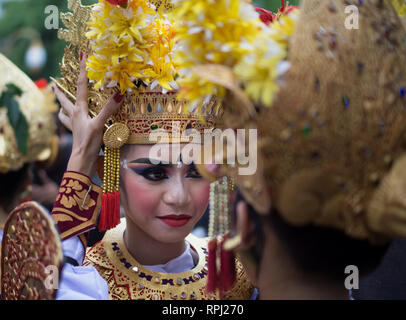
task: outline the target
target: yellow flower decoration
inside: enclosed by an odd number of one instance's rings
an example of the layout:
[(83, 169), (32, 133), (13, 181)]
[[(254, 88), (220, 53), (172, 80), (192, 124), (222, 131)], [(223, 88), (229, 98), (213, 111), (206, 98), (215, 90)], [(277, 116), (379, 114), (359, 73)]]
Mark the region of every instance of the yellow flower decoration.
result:
[(159, 84), (165, 90), (171, 90), (177, 87), (174, 79), (176, 72), (172, 56), (172, 51), (174, 47), (174, 33), (172, 23), (161, 9), (158, 13), (148, 0), (128, 0), (127, 4), (122, 6), (112, 5), (108, 1), (100, 0), (93, 7), (91, 19), (89, 23), (90, 29), (86, 36), (90, 41), (93, 54), (88, 58), (87, 65), (89, 79), (96, 83), (96, 88), (119, 86), (122, 94), (135, 90), (135, 81), (142, 80), (146, 86), (153, 84)]
[(404, 0), (392, 0), (392, 3), (394, 7), (398, 13), (402, 18), (406, 19), (406, 1)]
[(220, 64), (232, 68), (247, 94), (254, 100), (268, 106), (272, 104), (273, 98), (278, 89), (277, 78), (287, 69), (288, 65), (284, 60), (286, 58), (289, 39), (293, 32), (298, 9), (292, 10), (286, 17), (282, 17), (269, 28), (260, 20), (257, 12), (250, 2), (238, 0), (179, 0), (174, 13), (177, 22), (177, 37), (179, 41), (179, 48), (176, 59), (180, 76), (178, 82), (181, 88), (180, 97), (189, 101), (192, 108), (203, 101), (208, 101), (211, 96), (224, 97), (225, 89), (210, 83), (191, 73), (190, 69), (197, 65), (208, 64)]
[(250, 53), (244, 56), (238, 64), (234, 68), (234, 72), (243, 85), (246, 93), (255, 103), (261, 103), (265, 106), (272, 106), (274, 95), (280, 90), (276, 80), (287, 71), (290, 65), (286, 58), (289, 42), (294, 32), (299, 10), (293, 9), (290, 13), (281, 17), (273, 22), (268, 28), (263, 30), (254, 44), (254, 50)]
[(152, 32), (155, 33), (154, 41), (150, 49), (148, 58), (147, 67), (144, 71), (145, 80), (151, 84), (153, 90), (158, 83), (164, 90), (172, 90), (178, 88), (176, 82), (175, 83), (176, 68), (174, 61), (175, 32), (173, 24), (169, 21), (167, 16), (161, 14), (161, 19), (157, 19), (155, 24), (154, 24)]

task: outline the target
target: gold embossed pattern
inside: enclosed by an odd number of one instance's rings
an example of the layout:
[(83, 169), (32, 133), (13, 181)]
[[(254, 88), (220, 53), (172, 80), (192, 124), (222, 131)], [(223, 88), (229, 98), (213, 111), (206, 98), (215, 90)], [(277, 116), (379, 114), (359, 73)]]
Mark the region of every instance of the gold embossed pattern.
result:
[(54, 299), (57, 291), (46, 285), (47, 278), (51, 273), (46, 269), (52, 266), (52, 273), (57, 277), (52, 280), (57, 282), (61, 270), (63, 257), (61, 243), (58, 232), (54, 226), (54, 223), (47, 212), (35, 202), (27, 202), (16, 208), (10, 215), (5, 226), (2, 245), (1, 275), (1, 289), (2, 299), (7, 300), (31, 300)]
[[(199, 259), (198, 263), (192, 270), (185, 272), (173, 274), (155, 272), (144, 267), (137, 262), (128, 252), (123, 242), (123, 235), (125, 228), (125, 221), (123, 218), (121, 224), (115, 228), (107, 232), (103, 240), (90, 249), (88, 251), (85, 258), (84, 265), (90, 266), (94, 266), (106, 281), (109, 288), (110, 299), (115, 300), (208, 300), (215, 300), (219, 299), (218, 294), (213, 296), (206, 293), (207, 270), (207, 240), (198, 238), (190, 234), (186, 239), (194, 250), (198, 253)], [(229, 294), (222, 299), (249, 299), (253, 293), (253, 288), (246, 276), (241, 264), (238, 262), (237, 278), (237, 282)]]

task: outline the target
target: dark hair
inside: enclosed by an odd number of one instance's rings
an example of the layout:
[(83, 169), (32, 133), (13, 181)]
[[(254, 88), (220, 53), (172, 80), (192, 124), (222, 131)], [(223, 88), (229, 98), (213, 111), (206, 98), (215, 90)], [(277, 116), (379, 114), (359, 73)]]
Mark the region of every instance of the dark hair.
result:
[(388, 248), (389, 244), (377, 246), (372, 244), (367, 240), (362, 240), (351, 238), (344, 233), (343, 231), (336, 229), (311, 225), (303, 227), (295, 227), (285, 222), (277, 210), (273, 209), (266, 219), (283, 245), (284, 245), (297, 266), (306, 273), (325, 276), (326, 278), (339, 281), (344, 280), (345, 275), (344, 271), (347, 266), (352, 265), (357, 266), (361, 276), (363, 276), (373, 271), (377, 268)]
[[(333, 281), (344, 281), (345, 274), (344, 271), (347, 266), (352, 265), (357, 266), (361, 275), (363, 276), (373, 271), (378, 267), (390, 244), (375, 246), (366, 240), (359, 240), (351, 238), (340, 230), (312, 225), (304, 227), (296, 227), (289, 224), (284, 220), (276, 209), (272, 209), (269, 215), (264, 217), (260, 215), (247, 202), (250, 215), (253, 221), (259, 241), (252, 255), (258, 259), (266, 253), (261, 250), (264, 246), (263, 241), (263, 228), (259, 227), (264, 223), (269, 224), (276, 235), (291, 257), (296, 266), (305, 273), (324, 277)], [(236, 198), (236, 203), (241, 200), (245, 200), (241, 194), (237, 191)]]
[(28, 177), (31, 164), (26, 164), (20, 169), (15, 171), (11, 171), (5, 174), (0, 174), (0, 205), (7, 211), (11, 211), (14, 202), (19, 192), (22, 192), (22, 188), (25, 181)]

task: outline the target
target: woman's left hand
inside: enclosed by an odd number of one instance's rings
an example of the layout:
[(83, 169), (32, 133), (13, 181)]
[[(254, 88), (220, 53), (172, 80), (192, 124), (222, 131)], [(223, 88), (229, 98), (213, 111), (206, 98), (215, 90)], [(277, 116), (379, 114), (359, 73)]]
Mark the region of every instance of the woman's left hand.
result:
[(54, 84), (53, 89), (57, 98), (61, 104), (62, 108), (59, 114), (59, 118), (64, 125), (72, 131), (73, 139), (72, 153), (68, 163), (67, 170), (79, 172), (86, 175), (91, 178), (95, 173), (102, 141), (103, 130), (106, 122), (110, 116), (116, 112), (123, 102), (123, 96), (118, 92), (112, 96), (97, 116), (93, 118), (89, 116), (88, 95), (88, 80), (86, 68), (86, 55), (81, 52), (81, 57), (80, 72), (77, 85), (77, 89), (76, 104), (72, 103), (58, 87)]

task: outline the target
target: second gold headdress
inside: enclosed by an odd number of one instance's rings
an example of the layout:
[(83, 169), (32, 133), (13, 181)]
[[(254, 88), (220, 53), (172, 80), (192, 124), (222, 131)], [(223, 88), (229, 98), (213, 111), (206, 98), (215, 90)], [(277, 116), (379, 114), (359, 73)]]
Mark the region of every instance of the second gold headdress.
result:
[(57, 110), (55, 103), (47, 98), (47, 95), (38, 88), (30, 78), (8, 59), (0, 53), (0, 175), (13, 171), (19, 170), (25, 163), (39, 162), (52, 163), (57, 154), (59, 141), (56, 135), (56, 126), (53, 115)]
[[(266, 214), (270, 213), (270, 194), (272, 194), (272, 205), (278, 210), (285, 221), (296, 226), (315, 225), (340, 229), (352, 238), (367, 239), (374, 243), (386, 241), (392, 237), (406, 236), (405, 169), (405, 138), (406, 122), (405, 103), (406, 91), (405, 30), (395, 9), (402, 13), (403, 4), (399, 1), (342, 1), (302, 0), (299, 12), (292, 12), (270, 25), (269, 29), (260, 31), (258, 38), (265, 37), (270, 44), (264, 48), (261, 44), (230, 49), (229, 55), (241, 57), (235, 64), (227, 60), (212, 60), (205, 57), (217, 57), (223, 54), (220, 46), (203, 58), (187, 65), (199, 73), (200, 81), (208, 81), (217, 91), (227, 89), (224, 119), (226, 126), (233, 128), (257, 128), (259, 135), (258, 169), (254, 176), (240, 176), (232, 166), (224, 166), (225, 173), (234, 177), (239, 190), (259, 213)], [(187, 85), (186, 91), (192, 100), (194, 94), (203, 98), (204, 93)], [(190, 10), (190, 18), (183, 13), (188, 25), (199, 22)], [(357, 29), (352, 22), (350, 13), (359, 22)], [(245, 21), (247, 15), (240, 13), (238, 21)], [(207, 39), (201, 46), (210, 49)], [(237, 34), (234, 43), (244, 39)], [(192, 78), (187, 76), (183, 82), (188, 84)], [(241, 48), (248, 48), (247, 52), (241, 54)], [(214, 19), (213, 24), (222, 22)], [(199, 35), (190, 37), (197, 40)]]

